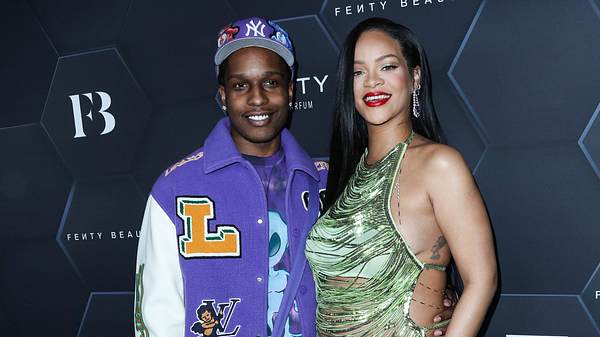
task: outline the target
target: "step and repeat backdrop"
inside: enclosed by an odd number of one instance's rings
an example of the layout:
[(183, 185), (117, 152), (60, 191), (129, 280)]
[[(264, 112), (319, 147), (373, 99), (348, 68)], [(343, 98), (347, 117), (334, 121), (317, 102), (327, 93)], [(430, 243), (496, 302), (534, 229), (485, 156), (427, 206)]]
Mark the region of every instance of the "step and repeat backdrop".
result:
[(312, 157), (327, 157), (336, 78), (335, 73), (337, 53), (346, 33), (357, 23), (373, 15), (392, 19), (414, 29), (427, 50), (432, 70), (436, 108), (451, 145), (459, 149), (471, 166), (488, 208), (496, 240), (500, 271), (500, 290), (481, 337), (540, 336), (600, 337), (600, 13), (598, 0), (370, 0), (245, 1), (3, 0), (0, 5), (0, 99), (0, 336), (133, 336), (133, 290), (136, 249), (145, 200), (154, 181), (163, 169), (200, 146), (217, 120), (223, 116), (216, 102), (216, 83), (213, 60), (217, 30), (234, 19), (257, 15), (274, 19), (290, 33), (296, 47), (299, 64), (292, 130)]

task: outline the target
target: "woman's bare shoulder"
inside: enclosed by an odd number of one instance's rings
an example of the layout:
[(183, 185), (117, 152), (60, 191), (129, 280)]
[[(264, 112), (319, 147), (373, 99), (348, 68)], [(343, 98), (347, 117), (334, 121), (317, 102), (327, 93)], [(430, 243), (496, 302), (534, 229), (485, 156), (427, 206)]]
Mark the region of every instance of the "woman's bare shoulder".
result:
[(434, 142), (422, 136), (418, 136), (414, 145), (415, 154), (421, 160), (419, 160), (423, 166), (423, 169), (434, 171), (457, 170), (461, 170), (468, 169), (465, 161), (459, 151), (452, 147), (451, 146)]

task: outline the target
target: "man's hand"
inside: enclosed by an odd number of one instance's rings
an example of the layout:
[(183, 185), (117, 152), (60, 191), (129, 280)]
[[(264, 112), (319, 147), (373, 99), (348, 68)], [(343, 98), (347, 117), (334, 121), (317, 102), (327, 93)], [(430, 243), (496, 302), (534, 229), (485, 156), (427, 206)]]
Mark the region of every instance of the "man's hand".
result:
[[(454, 310), (458, 301), (458, 297), (455, 291), (451, 288), (447, 288), (445, 292), (445, 297), (443, 301), (443, 304), (445, 308), (442, 312), (435, 316), (433, 320), (435, 324), (436, 323), (446, 320), (451, 318)], [(442, 336), (445, 334), (447, 327), (443, 327), (434, 331), (434, 336)]]

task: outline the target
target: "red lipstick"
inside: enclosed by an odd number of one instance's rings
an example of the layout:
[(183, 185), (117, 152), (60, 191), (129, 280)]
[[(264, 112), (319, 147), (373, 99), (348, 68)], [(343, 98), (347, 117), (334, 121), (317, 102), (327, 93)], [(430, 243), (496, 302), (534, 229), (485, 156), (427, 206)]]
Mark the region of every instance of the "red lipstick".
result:
[(392, 95), (385, 92), (382, 92), (379, 91), (375, 92), (369, 92), (363, 96), (363, 100), (367, 106), (372, 107), (376, 107), (381, 106), (387, 103), (387, 102), (391, 97)]

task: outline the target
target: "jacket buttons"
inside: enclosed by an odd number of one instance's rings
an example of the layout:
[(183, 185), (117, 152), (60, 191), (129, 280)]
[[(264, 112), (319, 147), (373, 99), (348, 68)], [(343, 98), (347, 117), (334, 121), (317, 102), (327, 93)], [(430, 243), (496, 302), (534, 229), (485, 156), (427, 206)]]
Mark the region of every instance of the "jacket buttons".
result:
[(302, 285), (299, 287), (299, 291), (301, 295), (307, 294), (306, 293), (307, 289), (306, 288), (304, 285)]
[(293, 236), (296, 238), (298, 238), (300, 234), (300, 233), (299, 229), (295, 228), (294, 230), (293, 228)]
[(258, 224), (262, 224), (263, 223), (263, 219), (261, 218), (260, 217), (257, 221)]
[(258, 283), (262, 283), (263, 282), (263, 278), (259, 276), (259, 277), (256, 278), (256, 279)]

